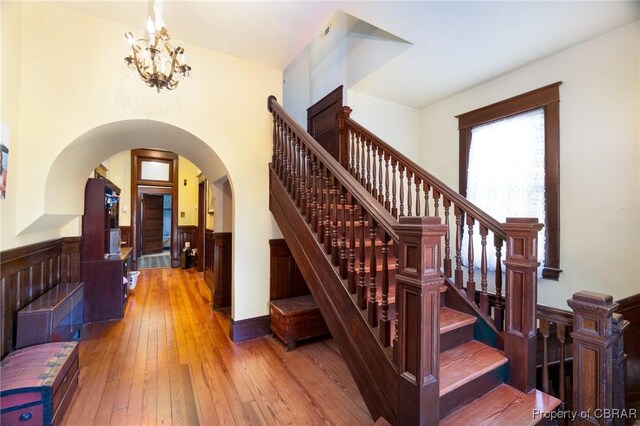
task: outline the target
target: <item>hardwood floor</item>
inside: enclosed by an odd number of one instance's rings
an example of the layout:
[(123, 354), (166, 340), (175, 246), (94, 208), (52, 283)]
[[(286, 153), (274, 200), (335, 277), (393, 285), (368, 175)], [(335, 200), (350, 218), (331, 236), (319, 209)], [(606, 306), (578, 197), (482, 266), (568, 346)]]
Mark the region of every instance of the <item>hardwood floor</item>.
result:
[(295, 351), (285, 353), (281, 342), (269, 336), (235, 344), (228, 337), (229, 313), (211, 312), (211, 296), (200, 275), (193, 269), (152, 269), (142, 271), (135, 291), (128, 302), (124, 320), (86, 325), (80, 347), (80, 384), (63, 425), (130, 425), (179, 424), (185, 425), (312, 424), (374, 424), (334, 341), (330, 339), (300, 345)]

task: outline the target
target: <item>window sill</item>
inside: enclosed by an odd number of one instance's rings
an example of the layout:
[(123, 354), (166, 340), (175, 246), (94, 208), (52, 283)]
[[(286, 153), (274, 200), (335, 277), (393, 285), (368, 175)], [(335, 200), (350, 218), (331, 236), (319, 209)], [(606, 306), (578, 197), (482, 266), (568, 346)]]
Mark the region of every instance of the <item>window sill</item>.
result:
[(562, 270), (557, 268), (545, 267), (542, 272), (542, 278), (550, 280), (559, 281), (559, 277)]

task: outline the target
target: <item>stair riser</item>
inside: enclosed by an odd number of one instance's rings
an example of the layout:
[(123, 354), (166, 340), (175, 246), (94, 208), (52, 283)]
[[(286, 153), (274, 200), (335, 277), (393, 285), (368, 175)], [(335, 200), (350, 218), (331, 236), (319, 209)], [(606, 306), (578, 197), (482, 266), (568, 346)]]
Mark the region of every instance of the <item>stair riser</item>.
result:
[(440, 352), (443, 352), (454, 347), (467, 342), (474, 338), (474, 324), (469, 324), (464, 326), (447, 332), (440, 335)]
[(482, 375), (468, 383), (440, 397), (439, 411), (440, 419), (442, 419), (452, 412), (466, 404), (483, 395), (492, 389), (504, 382), (504, 370), (505, 366), (501, 366)]

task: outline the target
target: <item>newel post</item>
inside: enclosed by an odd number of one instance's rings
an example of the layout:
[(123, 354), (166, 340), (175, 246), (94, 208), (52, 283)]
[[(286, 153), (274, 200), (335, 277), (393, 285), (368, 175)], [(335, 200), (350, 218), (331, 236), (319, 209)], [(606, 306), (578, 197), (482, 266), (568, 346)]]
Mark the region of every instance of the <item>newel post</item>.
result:
[(347, 106), (343, 106), (341, 110), (337, 114), (338, 126), (339, 140), (338, 153), (339, 157), (338, 159), (340, 163), (344, 167), (348, 169), (349, 167), (349, 136), (348, 127), (346, 121), (350, 116), (352, 109)]
[(503, 227), (507, 233), (506, 246), (505, 268), (506, 278), (506, 308), (504, 350), (510, 366), (509, 371), (508, 383), (525, 393), (535, 388), (536, 384), (536, 327), (537, 285), (537, 268), (539, 264), (537, 257), (538, 234), (543, 225), (533, 218), (508, 218)]
[(401, 217), (399, 224), (396, 228), (399, 236), (399, 270), (396, 276), (396, 295), (398, 344), (394, 356), (399, 372), (398, 424), (415, 425), (436, 425), (439, 421), (439, 329), (440, 287), (444, 281), (439, 272), (440, 264), (440, 245), (446, 230), (446, 225), (441, 225), (439, 217)]
[(588, 291), (582, 291), (574, 294), (567, 302), (572, 309), (574, 318), (573, 343), (574, 370), (573, 381), (573, 405), (578, 414), (575, 425), (605, 425), (618, 424), (618, 419), (614, 419), (610, 410), (615, 408), (624, 409), (624, 353), (622, 343), (622, 334), (627, 322), (623, 320), (621, 315), (613, 314), (619, 305), (613, 302), (612, 296)]

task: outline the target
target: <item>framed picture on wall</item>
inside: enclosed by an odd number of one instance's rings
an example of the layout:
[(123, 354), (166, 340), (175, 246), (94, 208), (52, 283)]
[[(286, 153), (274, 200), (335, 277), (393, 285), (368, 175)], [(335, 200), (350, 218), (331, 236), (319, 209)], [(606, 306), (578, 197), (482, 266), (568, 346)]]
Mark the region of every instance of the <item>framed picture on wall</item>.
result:
[(210, 215), (214, 213), (214, 209), (215, 201), (213, 189), (213, 184), (207, 181), (207, 186), (206, 184), (207, 192), (207, 211)]
[(9, 156), (9, 130), (7, 126), (0, 124), (0, 199), (5, 199), (6, 195), (7, 175), (8, 164)]

